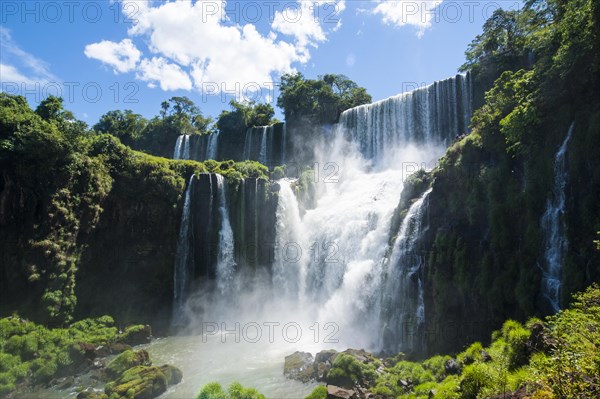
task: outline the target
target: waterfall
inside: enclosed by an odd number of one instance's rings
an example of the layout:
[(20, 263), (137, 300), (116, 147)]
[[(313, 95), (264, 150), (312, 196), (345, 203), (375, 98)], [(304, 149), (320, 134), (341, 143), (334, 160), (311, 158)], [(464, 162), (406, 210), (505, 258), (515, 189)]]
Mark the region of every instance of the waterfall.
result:
[[(295, 321), (325, 325), (333, 322), (340, 334), (335, 337), (344, 345), (369, 349), (398, 348), (411, 352), (422, 350), (421, 340), (403, 331), (405, 324), (414, 319), (417, 333), (424, 324), (425, 312), (421, 258), (414, 256), (423, 230), (422, 219), (429, 191), (409, 208), (392, 247), (389, 247), (391, 223), (408, 174), (439, 158), (454, 138), (467, 131), (471, 108), (470, 79), (466, 74), (372, 104), (361, 106), (345, 111), (325, 139), (314, 145), (315, 168), (313, 172), (315, 197), (304, 203), (307, 195), (296, 197), (295, 190), (306, 190), (307, 182), (305, 176), (297, 181), (281, 180), (271, 185), (272, 193), (265, 191), (265, 181), (246, 178), (232, 194), (235, 204), (228, 213), (227, 196), (222, 177), (200, 175), (194, 190), (205, 202), (194, 206), (194, 269), (209, 272), (195, 275), (214, 283), (217, 289), (208, 310), (216, 313), (206, 316), (231, 320), (269, 320), (276, 315), (293, 315)], [(247, 128), (242, 149), (240, 139), (237, 151), (245, 159), (257, 159), (265, 163), (283, 160), (294, 161), (292, 153), (286, 154), (287, 142), (285, 125)], [(212, 259), (201, 246), (215, 241), (213, 234), (218, 236), (218, 254)], [(273, 256), (265, 260), (266, 251), (258, 245), (269, 244), (275, 234)], [(232, 259), (232, 247), (243, 252), (246, 258)], [(210, 217), (212, 208), (221, 216), (214, 220)]]
[(423, 232), (422, 220), (427, 198), (431, 191), (430, 188), (416, 201), (410, 207), (401, 225), (393, 245), (392, 252), (383, 274), (382, 291), (382, 321), (384, 333), (384, 344), (389, 352), (408, 351), (406, 350), (418, 351), (422, 350), (424, 341), (420, 338), (425, 320), (424, 296), (422, 275), (423, 257), (417, 250), (416, 245)]
[(542, 282), (542, 290), (543, 294), (548, 300), (554, 312), (560, 311), (560, 299), (561, 273), (565, 255), (568, 245), (563, 217), (565, 210), (567, 175), (566, 155), (569, 142), (572, 136), (574, 128), (574, 123), (572, 123), (569, 128), (567, 135), (557, 152), (555, 156), (554, 167), (554, 186), (551, 196), (547, 201), (546, 210), (541, 220), (541, 226), (545, 236), (544, 243), (544, 257), (545, 265)]
[(302, 236), (300, 212), (298, 202), (291, 186), (291, 181), (287, 179), (282, 179), (277, 182), (279, 189), (278, 201), (276, 213), (276, 237), (278, 241), (276, 250), (274, 254), (273, 273), (273, 286), (280, 291), (280, 294), (287, 293), (294, 297), (302, 293), (304, 278), (301, 267), (300, 259), (302, 252), (302, 246), (301, 242)]
[(186, 160), (190, 159), (190, 135), (185, 135), (184, 138), (183, 149), (181, 159), (185, 159)]
[(185, 194), (184, 204), (182, 214), (174, 270), (174, 286), (173, 309), (173, 316), (174, 324), (181, 322), (183, 306), (188, 293), (190, 280), (193, 271), (191, 269), (193, 262), (193, 253), (190, 246), (191, 230), (190, 226), (191, 216), (191, 194), (194, 185), (195, 175), (191, 176)]
[(223, 295), (231, 286), (236, 266), (234, 254), (234, 242), (233, 233), (229, 217), (229, 213), (227, 205), (227, 190), (224, 177), (217, 174), (217, 186), (219, 201), (219, 211), (221, 222), (219, 233), (219, 238), (217, 264), (216, 270), (217, 278), (217, 287)]
[(347, 130), (351, 141), (355, 143), (363, 155), (368, 158), (380, 158), (391, 148), (412, 143), (430, 144), (437, 143), (448, 145), (458, 136), (468, 132), (468, 127), (472, 109), (472, 100), (470, 74), (461, 75), (380, 101), (350, 109), (341, 114), (339, 123)]
[(181, 159), (182, 153), (182, 147), (185, 136), (186, 135), (179, 135), (176, 141), (173, 157), (173, 159)]
[(204, 161), (205, 160), (210, 160), (208, 159), (216, 160), (217, 158), (218, 150), (219, 132), (217, 132), (209, 135), (207, 150)]
[(259, 160), (260, 163), (265, 164), (267, 163), (267, 133), (269, 129), (269, 127), (268, 126), (264, 126), (260, 128), (262, 131), (261, 143), (260, 147)]
[(190, 159), (190, 135), (179, 135), (176, 141), (173, 157), (174, 160), (183, 159)]

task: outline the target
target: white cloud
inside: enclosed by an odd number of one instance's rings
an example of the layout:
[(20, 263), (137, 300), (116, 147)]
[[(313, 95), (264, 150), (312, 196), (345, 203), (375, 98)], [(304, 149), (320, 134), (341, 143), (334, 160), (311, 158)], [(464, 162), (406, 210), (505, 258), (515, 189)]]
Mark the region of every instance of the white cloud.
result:
[(344, 0), (317, 0), (316, 4), (319, 8), (328, 9), (330, 13), (316, 13), (321, 19), (316, 18), (312, 9), (314, 2), (296, 1), (298, 14), (294, 15), (293, 7), (289, 7), (290, 3), (285, 4), (287, 12), (276, 11), (268, 33), (260, 34), (255, 25), (231, 16), (224, 2), (184, 1), (175, 1), (164, 3), (122, 1), (122, 11), (126, 15), (135, 9), (132, 25), (128, 32), (130, 38), (140, 37), (144, 39), (152, 55), (138, 63), (144, 54), (128, 58), (123, 55), (133, 53), (122, 48), (138, 51), (128, 38), (119, 43), (101, 42), (86, 46), (86, 55), (94, 50), (94, 57), (112, 66), (116, 72), (125, 72), (134, 68), (137, 77), (167, 90), (173, 87), (202, 90), (210, 85), (212, 91), (237, 91), (254, 87), (269, 87), (279, 74), (294, 71), (293, 63), (307, 63), (310, 58), (310, 49), (325, 41), (328, 33), (340, 27), (339, 15), (345, 8)]
[(29, 77), (27, 77), (18, 71), (14, 66), (0, 63), (0, 82), (5, 83), (15, 83), (20, 85), (22, 83), (32, 83)]
[(142, 53), (139, 51), (130, 39), (124, 39), (118, 43), (106, 40), (101, 41), (97, 43), (93, 43), (86, 46), (83, 53), (89, 58), (96, 59), (112, 67), (115, 73), (124, 73), (135, 69)]
[(178, 65), (170, 63), (165, 59), (161, 57), (159, 58), (153, 57), (151, 60), (145, 59), (141, 61), (138, 72), (136, 76), (138, 79), (149, 82), (149, 87), (155, 87), (155, 82), (158, 82), (162, 90), (166, 91), (171, 90), (177, 90), (181, 89), (188, 90), (192, 90), (192, 83), (187, 73), (182, 70)]
[(384, 23), (399, 27), (407, 25), (417, 27), (417, 36), (421, 37), (427, 29), (431, 27), (434, 16), (435, 10), (444, 0), (422, 0), (418, 1), (412, 0), (374, 0), (377, 4), (372, 11), (372, 13), (381, 15)]
[(48, 64), (42, 60), (27, 52), (20, 48), (18, 44), (14, 41), (9, 30), (0, 26), (0, 53), (2, 56), (2, 63), (0, 67), (0, 81), (4, 83), (11, 83), (32, 85), (39, 84), (43, 85), (52, 82), (58, 82), (59, 80), (55, 75), (50, 72)]

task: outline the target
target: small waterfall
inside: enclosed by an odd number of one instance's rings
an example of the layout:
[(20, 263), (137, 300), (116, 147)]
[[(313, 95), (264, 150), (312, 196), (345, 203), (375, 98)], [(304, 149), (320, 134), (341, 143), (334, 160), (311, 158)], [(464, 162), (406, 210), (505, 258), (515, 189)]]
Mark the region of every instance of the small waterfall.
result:
[(574, 123), (572, 123), (569, 128), (567, 135), (555, 156), (554, 169), (554, 185), (551, 197), (547, 200), (546, 210), (541, 220), (541, 226), (545, 236), (544, 245), (544, 255), (545, 265), (542, 282), (542, 289), (543, 295), (547, 298), (551, 305), (554, 312), (560, 311), (560, 299), (561, 273), (565, 255), (568, 245), (563, 217), (565, 210), (567, 175), (566, 155), (569, 142), (572, 136), (574, 128)]
[(231, 226), (227, 204), (227, 187), (223, 176), (217, 174), (217, 186), (219, 201), (219, 212), (221, 220), (221, 224), (219, 234), (218, 252), (216, 272), (217, 276), (217, 287), (222, 294), (226, 293), (231, 287), (232, 282), (236, 266), (234, 251), (234, 242), (233, 231)]
[(190, 135), (179, 135), (176, 141), (173, 157), (173, 159), (178, 160), (183, 160), (190, 159)]
[(219, 132), (217, 132), (209, 135), (208, 142), (207, 151), (204, 159), (202, 160), (216, 160), (217, 158), (218, 150)]
[(279, 186), (279, 195), (276, 213), (276, 236), (278, 241), (274, 256), (273, 271), (273, 286), (280, 291), (279, 294), (285, 294), (289, 295), (295, 299), (299, 299), (298, 296), (303, 294), (304, 273), (301, 267), (302, 243), (301, 220), (298, 202), (291, 186), (291, 181), (287, 179), (282, 179), (277, 182)]
[(178, 243), (174, 271), (174, 275), (173, 324), (177, 324), (182, 321), (182, 312), (184, 303), (188, 293), (191, 278), (193, 274), (193, 250), (190, 246), (191, 236), (191, 195), (194, 185), (195, 175), (191, 176), (185, 194), (184, 204), (182, 213)]
[(182, 147), (185, 135), (179, 135), (176, 141), (173, 157), (173, 159), (178, 160), (176, 159), (181, 159), (182, 153)]
[(182, 159), (186, 160), (190, 159), (190, 135), (185, 135), (184, 138), (183, 149), (182, 154), (180, 159)]
[(267, 131), (268, 133), (270, 127), (266, 126), (262, 126), (264, 127), (261, 127), (262, 133), (260, 149), (259, 158), (259, 162), (263, 164), (263, 165), (267, 164)]
[(412, 204), (403, 220), (394, 243), (392, 251), (383, 277), (382, 302), (381, 314), (383, 323), (384, 337), (384, 347), (392, 352), (405, 351), (415, 351), (419, 352), (423, 350), (422, 330), (425, 320), (424, 294), (422, 274), (423, 258), (416, 249), (416, 245), (423, 232), (422, 220), (424, 211), (431, 188)]

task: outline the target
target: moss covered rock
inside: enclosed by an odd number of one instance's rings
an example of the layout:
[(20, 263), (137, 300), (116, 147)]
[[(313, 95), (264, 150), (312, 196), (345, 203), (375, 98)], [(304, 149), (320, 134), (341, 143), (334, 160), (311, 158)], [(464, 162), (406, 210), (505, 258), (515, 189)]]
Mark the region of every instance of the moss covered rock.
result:
[(109, 363), (106, 369), (107, 375), (112, 378), (116, 378), (118, 377), (127, 370), (137, 366), (151, 366), (151, 362), (148, 354), (145, 350), (141, 350), (137, 351), (128, 350), (122, 353)]
[(168, 380), (161, 368), (153, 366), (136, 366), (126, 371), (116, 380), (105, 385), (105, 393), (112, 399), (151, 399), (160, 395), (166, 391), (168, 386)]
[(119, 338), (119, 342), (129, 345), (139, 345), (144, 344), (150, 342), (152, 335), (152, 331), (150, 325), (134, 325), (126, 328), (122, 335)]

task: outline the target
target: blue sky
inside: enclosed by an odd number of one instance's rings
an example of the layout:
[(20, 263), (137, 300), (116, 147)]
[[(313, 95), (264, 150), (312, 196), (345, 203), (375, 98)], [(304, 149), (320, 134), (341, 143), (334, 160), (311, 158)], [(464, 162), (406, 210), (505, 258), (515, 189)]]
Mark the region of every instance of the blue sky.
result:
[(74, 112), (76, 117), (92, 125), (108, 110), (129, 109), (148, 117), (158, 114), (161, 102), (173, 96), (189, 96), (206, 115), (217, 116), (233, 96), (275, 103), (277, 77), (288, 71), (299, 71), (309, 78), (331, 72), (345, 74), (367, 90), (377, 100), (453, 75), (464, 61), (464, 52), (470, 42), (481, 30), (483, 22), (498, 7), (517, 9), (520, 1), (454, 1), (448, 0), (358, 1), (344, 0), (286, 1), (228, 1), (224, 7), (222, 1), (105, 1), (58, 2), (36, 1), (3, 1), (0, 5), (0, 81), (2, 91), (26, 95), (32, 107), (48, 94), (63, 95), (66, 107)]

